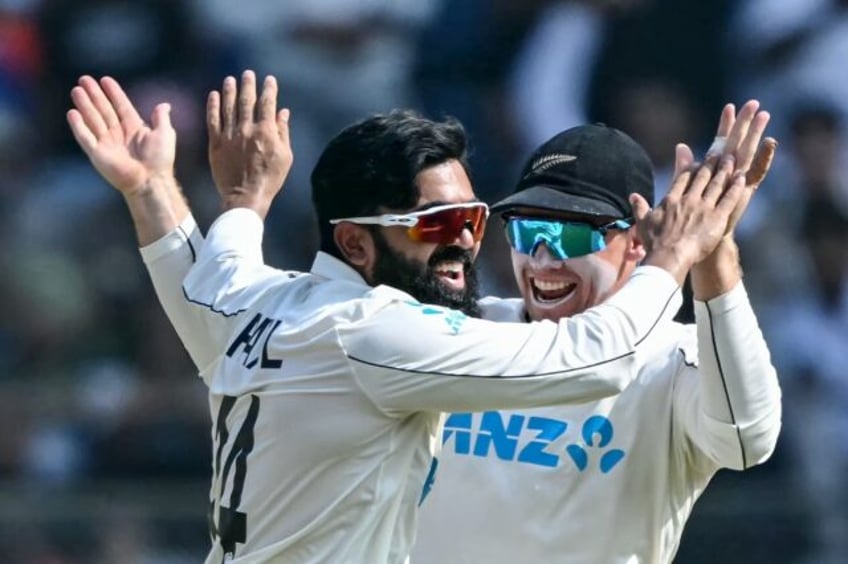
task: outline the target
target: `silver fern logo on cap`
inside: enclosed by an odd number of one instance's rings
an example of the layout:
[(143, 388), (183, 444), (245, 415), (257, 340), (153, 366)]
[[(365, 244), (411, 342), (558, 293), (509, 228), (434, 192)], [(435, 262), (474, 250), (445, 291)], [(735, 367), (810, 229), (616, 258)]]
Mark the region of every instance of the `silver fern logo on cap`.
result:
[(573, 155), (555, 153), (541, 157), (532, 164), (530, 172), (533, 173), (540, 173), (554, 166), (576, 160), (578, 158)]

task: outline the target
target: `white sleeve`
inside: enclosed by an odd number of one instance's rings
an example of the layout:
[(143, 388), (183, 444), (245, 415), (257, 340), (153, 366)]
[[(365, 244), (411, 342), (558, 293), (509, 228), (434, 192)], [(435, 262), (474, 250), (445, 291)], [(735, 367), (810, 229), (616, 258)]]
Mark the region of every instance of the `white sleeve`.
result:
[(237, 315), (250, 307), (277, 282), (287, 277), (285, 272), (264, 265), (261, 247), (264, 226), (261, 219), (254, 211), (244, 208), (238, 208), (226, 212), (217, 219), (210, 228), (203, 246), (183, 282), (183, 299), (198, 321), (199, 333), (205, 344), (204, 351), (208, 351), (199, 367), (201, 374), (218, 356), (222, 355), (236, 324), (240, 322)]
[(205, 338), (201, 320), (185, 300), (182, 287), (183, 282), (203, 245), (203, 237), (193, 217), (189, 215), (178, 227), (158, 240), (140, 249), (141, 255), (152, 281), (157, 296), (167, 316), (195, 365), (199, 368), (209, 363), (215, 356), (216, 352), (210, 349)]
[(338, 328), (339, 338), (359, 385), (377, 406), (386, 413), (400, 416), (411, 411), (424, 410), (455, 412), (529, 407), (592, 400), (620, 392), (635, 376), (635, 350), (660, 323), (670, 321), (680, 306), (680, 292), (674, 279), (662, 269), (640, 266), (621, 291), (605, 303), (579, 315), (553, 322), (521, 323), (495, 323), (467, 317), (453, 310), (401, 301), (396, 301), (358, 323)]
[(675, 392), (675, 410), (684, 427), (689, 440), (710, 459), (721, 467), (743, 470), (766, 460), (774, 450), (781, 425), (781, 394), (775, 368), (772, 364), (769, 351), (741, 281), (733, 290), (708, 302), (695, 302), (698, 349), (698, 376), (696, 385), (683, 383)]

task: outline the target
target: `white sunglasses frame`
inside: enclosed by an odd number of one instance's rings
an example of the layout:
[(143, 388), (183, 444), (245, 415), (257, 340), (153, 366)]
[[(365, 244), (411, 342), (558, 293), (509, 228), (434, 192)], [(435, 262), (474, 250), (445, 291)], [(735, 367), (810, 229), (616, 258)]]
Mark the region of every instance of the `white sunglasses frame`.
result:
[(436, 206), (419, 211), (403, 214), (383, 214), (375, 216), (368, 216), (341, 218), (329, 220), (330, 224), (335, 225), (344, 222), (348, 222), (356, 224), (373, 225), (378, 225), (387, 227), (396, 226), (401, 226), (409, 228), (414, 227), (418, 222), (419, 217), (430, 215), (442, 211), (454, 209), (466, 209), (478, 207), (483, 207), (485, 210), (485, 219), (487, 220), (490, 214), (488, 205), (484, 202), (477, 201), (458, 204), (448, 204)]

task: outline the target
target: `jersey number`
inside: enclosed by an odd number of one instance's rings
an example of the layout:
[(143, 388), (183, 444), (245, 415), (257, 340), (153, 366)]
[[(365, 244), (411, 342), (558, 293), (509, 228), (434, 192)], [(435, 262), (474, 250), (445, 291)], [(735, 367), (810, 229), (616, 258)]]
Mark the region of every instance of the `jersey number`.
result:
[(225, 554), (235, 554), (236, 543), (246, 543), (247, 515), (237, 510), (241, 501), (247, 468), (247, 458), (254, 445), (254, 430), (259, 410), (259, 397), (252, 395), (247, 414), (235, 438), (222, 468), (221, 462), (223, 450), (229, 439), (229, 432), (226, 426), (226, 420), (236, 401), (236, 397), (224, 396), (217, 417), (215, 431), (218, 443), (213, 469), (216, 481), (220, 479), (219, 499), (222, 496), (231, 472), (235, 466), (228, 507), (223, 506), (223, 502), (219, 504), (216, 523), (214, 512), (215, 508), (214, 499), (210, 504), (208, 519), (210, 534), (214, 540), (218, 538)]

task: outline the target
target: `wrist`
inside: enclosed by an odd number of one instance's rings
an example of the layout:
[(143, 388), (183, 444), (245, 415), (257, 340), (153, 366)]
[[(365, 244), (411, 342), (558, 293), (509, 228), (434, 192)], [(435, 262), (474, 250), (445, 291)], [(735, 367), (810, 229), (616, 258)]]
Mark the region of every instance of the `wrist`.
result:
[(679, 286), (683, 286), (688, 272), (691, 267), (691, 261), (686, 260), (681, 253), (672, 248), (663, 248), (661, 249), (653, 249), (648, 252), (642, 264), (657, 267), (667, 271), (674, 277)]
[(120, 191), (127, 200), (133, 199), (146, 198), (156, 193), (168, 191), (178, 184), (173, 173), (166, 173), (154, 173), (149, 176), (141, 183), (133, 187), (121, 190)]
[(222, 210), (227, 211), (238, 208), (246, 208), (255, 211), (264, 222), (271, 205), (271, 199), (264, 196), (253, 191), (246, 191), (240, 188), (235, 188), (230, 190), (226, 194), (222, 194)]
[(693, 297), (699, 301), (708, 301), (728, 292), (734, 288), (742, 278), (742, 272), (739, 257), (738, 247), (732, 237), (725, 236), (713, 252), (692, 267), (691, 278)]

